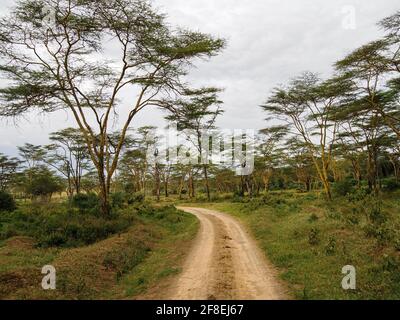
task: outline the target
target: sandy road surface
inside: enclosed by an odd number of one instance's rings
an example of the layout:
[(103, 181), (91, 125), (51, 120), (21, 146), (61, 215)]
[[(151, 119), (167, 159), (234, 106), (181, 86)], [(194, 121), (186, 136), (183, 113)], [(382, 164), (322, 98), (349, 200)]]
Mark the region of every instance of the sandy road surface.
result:
[(200, 230), (183, 267), (183, 271), (170, 285), (165, 293), (168, 299), (176, 300), (187, 299), (211, 300), (213, 299), (266, 300), (283, 299), (287, 298), (281, 284), (276, 279), (276, 272), (267, 261), (255, 242), (236, 219), (226, 214), (211, 210), (196, 208), (178, 207), (180, 209), (193, 214), (200, 220)]

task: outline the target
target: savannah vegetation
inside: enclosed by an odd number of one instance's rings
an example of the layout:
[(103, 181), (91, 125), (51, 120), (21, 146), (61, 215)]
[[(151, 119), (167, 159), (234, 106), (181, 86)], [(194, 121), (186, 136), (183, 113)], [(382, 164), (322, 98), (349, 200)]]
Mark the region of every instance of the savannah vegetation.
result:
[[(280, 270), (294, 296), (300, 299), (400, 299), (400, 142), (400, 11), (378, 23), (385, 36), (354, 50), (338, 60), (329, 79), (321, 79), (317, 73), (305, 72), (273, 90), (260, 105), (266, 116), (265, 129), (259, 131), (253, 145), (255, 152), (254, 172), (246, 176), (236, 176), (231, 167), (215, 163), (204, 164), (149, 161), (149, 151), (156, 158), (172, 151), (163, 149), (151, 126), (133, 128), (131, 124), (138, 112), (148, 112), (150, 105), (162, 109), (166, 120), (178, 123), (178, 130), (190, 130), (195, 133), (192, 145), (199, 154), (203, 153), (200, 134), (204, 129), (218, 131), (216, 120), (223, 115), (223, 103), (218, 96), (221, 89), (212, 87), (192, 88), (183, 79), (198, 58), (211, 58), (225, 47), (225, 41), (199, 32), (171, 29), (164, 19), (147, 1), (125, 0), (100, 1), (56, 0), (28, 0), (19, 2), (11, 14), (0, 21), (0, 71), (10, 84), (0, 89), (0, 116), (18, 118), (34, 110), (47, 113), (65, 109), (73, 115), (77, 126), (51, 133), (48, 146), (27, 144), (18, 147), (19, 157), (0, 154), (0, 298), (121, 298), (139, 296), (162, 278), (180, 272), (175, 262), (182, 258), (190, 240), (196, 233), (197, 224), (194, 218), (175, 209), (172, 204), (183, 203), (216, 208), (236, 216), (248, 226), (269, 258)], [(40, 268), (49, 262), (60, 270), (60, 291), (53, 293), (40, 291)], [(340, 288), (341, 268), (349, 264), (357, 267), (357, 291), (345, 291)], [(120, 60), (111, 62), (104, 44), (111, 41), (119, 51)], [(120, 104), (119, 97), (127, 87), (132, 94), (128, 110)], [(55, 21), (48, 22), (43, 7), (55, 8)], [(113, 126), (116, 115), (123, 120), (120, 129)]]

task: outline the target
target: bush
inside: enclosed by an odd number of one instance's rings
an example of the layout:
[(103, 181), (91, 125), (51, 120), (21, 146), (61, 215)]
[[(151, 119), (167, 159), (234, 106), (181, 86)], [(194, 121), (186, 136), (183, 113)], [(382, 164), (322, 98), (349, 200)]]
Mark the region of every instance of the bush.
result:
[(115, 192), (117, 193), (113, 193), (110, 195), (111, 203), (111, 207), (114, 209), (121, 209), (125, 207), (127, 203), (127, 195), (123, 192)]
[(55, 193), (60, 192), (64, 190), (64, 186), (62, 180), (54, 174), (54, 173), (47, 169), (42, 169), (33, 172), (31, 181), (28, 182), (25, 187), (27, 193), (35, 197), (50, 198)]
[(141, 192), (137, 192), (128, 197), (128, 204), (131, 205), (138, 203), (140, 203), (144, 202), (145, 198), (144, 194)]
[(133, 206), (120, 210), (116, 211), (108, 217), (92, 215), (76, 210), (65, 204), (58, 204), (51, 206), (44, 205), (33, 207), (22, 207), (13, 212), (4, 212), (0, 217), (0, 240), (6, 239), (12, 236), (27, 236), (35, 239), (38, 247), (77, 247), (89, 245), (107, 238), (115, 234), (119, 234), (125, 232), (133, 223), (139, 219), (161, 220), (163, 225), (174, 228), (183, 221), (185, 216), (190, 214), (179, 211), (173, 206), (155, 208), (144, 203), (137, 206)]
[(107, 253), (103, 260), (103, 265), (108, 269), (116, 270), (117, 278), (118, 279), (129, 271), (131, 270), (143, 260), (151, 249), (142, 242), (135, 240), (130, 240), (127, 245), (126, 250), (120, 251), (113, 251)]
[(335, 182), (332, 187), (332, 190), (335, 195), (340, 196), (346, 196), (353, 193), (355, 191), (356, 181), (353, 179), (349, 179), (349, 178), (342, 181)]
[(38, 245), (44, 247), (50, 247), (54, 246), (63, 247), (75, 247), (87, 245), (105, 239), (111, 235), (125, 231), (132, 223), (131, 219), (124, 217), (120, 217), (112, 220), (90, 216), (83, 216), (79, 213), (74, 215), (52, 216), (41, 224), (35, 235), (38, 240)]
[(376, 239), (378, 244), (380, 245), (384, 245), (388, 244), (388, 242), (392, 241), (394, 237), (394, 230), (390, 226), (386, 224), (380, 225), (369, 223), (364, 228), (364, 230), (366, 237), (372, 237)]
[(383, 211), (382, 211), (380, 203), (375, 201), (375, 202), (372, 203), (370, 208), (367, 209), (367, 212), (369, 220), (375, 225), (380, 225), (386, 223), (388, 220), (388, 215)]
[(71, 203), (73, 207), (78, 208), (81, 212), (85, 212), (96, 213), (99, 211), (99, 205), (100, 201), (99, 197), (95, 194), (94, 193), (90, 193), (88, 194), (78, 194), (73, 196)]
[(197, 195), (196, 193), (195, 200), (197, 202), (205, 202), (207, 201), (207, 197), (206, 195), (202, 193), (198, 193)]
[(309, 237), (308, 241), (310, 245), (318, 245), (320, 241), (319, 238), (319, 230), (315, 228), (313, 228), (310, 230)]
[(400, 251), (400, 236), (397, 235), (395, 238), (394, 243), (394, 248), (397, 250), (395, 251)]
[(14, 199), (11, 194), (8, 193), (3, 191), (0, 191), (0, 211), (6, 211), (10, 212), (15, 210), (16, 208), (16, 204)]
[(0, 215), (0, 240), (6, 239), (12, 236), (26, 236), (34, 238), (40, 247), (77, 247), (91, 244), (104, 239), (114, 234), (124, 232), (128, 227), (132, 225), (135, 217), (131, 214), (115, 214), (107, 218), (88, 214), (79, 210), (74, 210), (63, 203), (51, 206), (36, 206), (22, 207), (13, 212), (7, 213)]
[(364, 200), (369, 196), (371, 192), (368, 188), (363, 187), (358, 189), (356, 187), (351, 193), (347, 194), (347, 199), (351, 202), (356, 202)]
[(319, 219), (317, 215), (314, 213), (312, 213), (308, 219), (308, 222), (312, 223), (317, 221)]
[(326, 255), (333, 255), (335, 253), (336, 249), (336, 240), (332, 235), (329, 239), (327, 244), (325, 248)]
[(350, 212), (345, 214), (344, 217), (345, 220), (348, 224), (353, 225), (358, 225), (360, 222), (361, 215), (360, 210), (356, 207), (352, 207), (354, 208), (351, 208)]
[(400, 189), (400, 183), (394, 178), (389, 178), (384, 180), (383, 181), (383, 189), (387, 190), (388, 191), (394, 191)]

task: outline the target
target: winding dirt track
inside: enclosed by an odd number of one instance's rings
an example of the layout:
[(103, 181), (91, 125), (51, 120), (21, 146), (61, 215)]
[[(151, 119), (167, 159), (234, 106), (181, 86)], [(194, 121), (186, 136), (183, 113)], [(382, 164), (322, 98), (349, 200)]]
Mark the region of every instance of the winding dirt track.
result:
[(193, 214), (200, 220), (200, 229), (192, 248), (183, 267), (183, 271), (167, 290), (167, 298), (174, 300), (215, 300), (233, 299), (242, 300), (265, 300), (288, 299), (282, 286), (276, 279), (276, 272), (266, 260), (263, 254), (252, 239), (236, 219), (224, 213), (200, 208), (179, 207), (177, 208)]

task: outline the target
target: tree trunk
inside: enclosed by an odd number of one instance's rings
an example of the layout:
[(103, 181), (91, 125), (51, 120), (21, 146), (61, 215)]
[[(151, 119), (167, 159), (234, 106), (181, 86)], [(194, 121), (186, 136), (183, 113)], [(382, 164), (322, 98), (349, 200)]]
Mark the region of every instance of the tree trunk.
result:
[(399, 170), (396, 160), (392, 158), (390, 158), (390, 161), (393, 167), (394, 173), (395, 178), (396, 182), (399, 182)]
[(101, 214), (104, 216), (108, 216), (110, 213), (109, 197), (109, 193), (105, 190), (103, 186), (102, 186), (100, 190), (100, 200), (101, 208), (100, 206)]
[(362, 179), (360, 166), (358, 161), (356, 160), (352, 160), (351, 163), (352, 161), (353, 174), (354, 178), (357, 182), (357, 188), (360, 189), (361, 187), (361, 181)]
[(160, 171), (157, 163), (155, 166), (155, 172), (156, 188), (156, 194), (157, 200), (159, 203), (160, 199), (160, 189), (161, 185), (160, 180)]
[(189, 196), (190, 198), (194, 198), (195, 196), (194, 181), (193, 177), (193, 173), (192, 169), (190, 169), (189, 176), (188, 186), (189, 192)]
[(204, 165), (203, 168), (205, 183), (206, 192), (207, 196), (207, 200), (210, 201), (211, 201), (210, 191), (209, 184), (208, 174), (207, 165)]
[(317, 171), (319, 177), (323, 185), (324, 189), (324, 191), (329, 201), (333, 200), (332, 199), (331, 187), (329, 182), (327, 170), (327, 166), (326, 168), (324, 161), (322, 164), (322, 169), (320, 166), (314, 156), (312, 156), (313, 161)]
[(377, 156), (375, 151), (371, 150), (368, 153), (368, 162), (367, 166), (368, 178), (368, 184), (370, 191), (373, 191), (376, 195), (379, 191), (378, 183), (377, 179), (378, 175), (377, 160)]
[(100, 194), (99, 192), (100, 200), (100, 210), (102, 215), (105, 216), (109, 216), (110, 212), (109, 194), (110, 192), (109, 183), (108, 185), (107, 180), (104, 174), (104, 170), (98, 170), (99, 179), (100, 187)]
[(179, 200), (182, 200), (182, 193), (185, 180), (186, 174), (183, 174), (180, 180), (179, 190), (178, 192), (179, 196)]
[(165, 197), (167, 198), (169, 197), (168, 184), (169, 181), (167, 180), (165, 180), (164, 185)]

